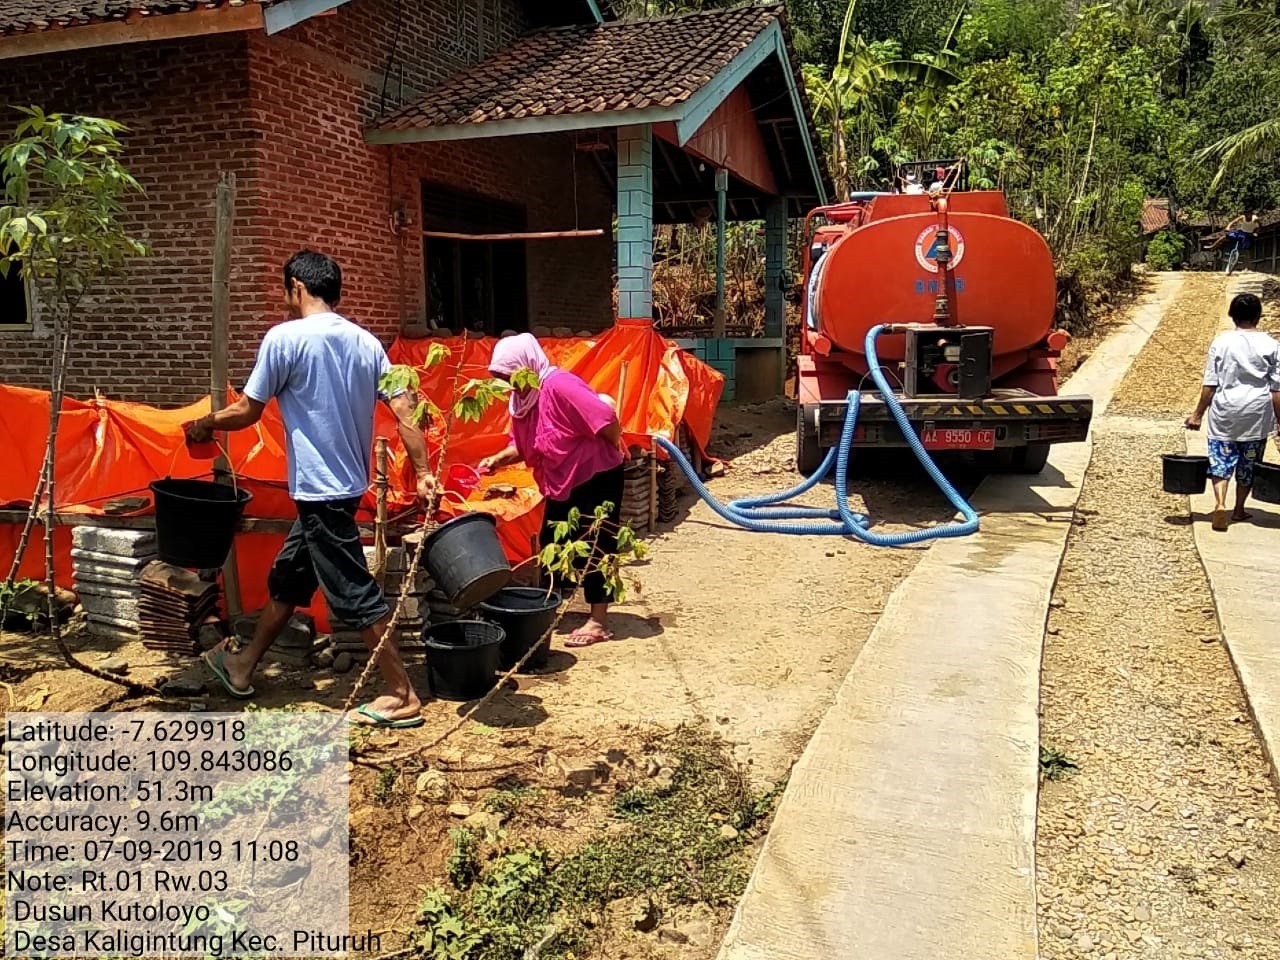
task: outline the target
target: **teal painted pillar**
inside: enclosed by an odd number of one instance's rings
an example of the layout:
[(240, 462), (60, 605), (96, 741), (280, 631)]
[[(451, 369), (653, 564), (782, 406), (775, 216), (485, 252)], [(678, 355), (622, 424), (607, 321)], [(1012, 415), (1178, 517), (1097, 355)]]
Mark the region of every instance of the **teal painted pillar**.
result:
[(652, 319), (653, 201), (653, 152), (652, 131), (649, 125), (619, 127), (617, 137), (617, 254), (619, 319)]
[(726, 333), (726, 209), (728, 178), (727, 170), (721, 168), (716, 170), (714, 181), (717, 197), (716, 246), (716, 292), (715, 311), (713, 320), (715, 338), (724, 338)]
[(766, 209), (765, 230), (765, 253), (764, 334), (766, 338), (779, 338), (784, 336), (785, 317), (785, 293), (781, 285), (786, 263), (787, 201), (781, 197), (770, 198)]

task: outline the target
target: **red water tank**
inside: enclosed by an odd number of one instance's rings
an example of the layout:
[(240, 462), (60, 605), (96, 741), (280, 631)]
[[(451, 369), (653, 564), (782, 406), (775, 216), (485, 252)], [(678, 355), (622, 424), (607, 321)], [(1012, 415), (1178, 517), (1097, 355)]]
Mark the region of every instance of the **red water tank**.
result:
[[(933, 323), (935, 301), (943, 286), (936, 259), (938, 216), (925, 196), (893, 195), (874, 199), (862, 224), (850, 229), (825, 252), (812, 279), (812, 325), (842, 351), (862, 355), (867, 330), (881, 323)], [(1047, 244), (1036, 230), (1006, 215), (1003, 197), (997, 193), (954, 194), (948, 216), (956, 296), (951, 308), (954, 323), (994, 327), (994, 357), (1022, 352), (1041, 343), (1052, 329), (1056, 298), (1054, 266)], [(877, 349), (882, 360), (903, 359), (902, 337), (883, 337)]]

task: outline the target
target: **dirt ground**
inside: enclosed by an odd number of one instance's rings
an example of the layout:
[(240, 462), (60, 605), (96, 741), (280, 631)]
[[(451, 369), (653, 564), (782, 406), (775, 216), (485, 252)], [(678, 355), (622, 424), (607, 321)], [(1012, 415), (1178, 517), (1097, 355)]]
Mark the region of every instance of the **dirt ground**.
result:
[(1126, 378), (1108, 417), (1095, 425), (1095, 447), (1072, 532), (1056, 590), (1046, 636), (1042, 696), (1042, 759), (1073, 762), (1079, 769), (1041, 784), (1036, 864), (1043, 960), (1081, 957), (1280, 958), (1280, 806), (1236, 676), (1220, 637), (1208, 584), (1192, 539), (1186, 499), (1161, 492), (1159, 454), (1185, 449), (1180, 425), (1197, 397), (1204, 353), (1221, 320), (1226, 280), (1217, 274), (1187, 274), (1181, 290)]
[[(393, 776), (380, 760), (435, 741), (467, 707), (437, 700), (426, 704), (426, 727), (374, 738), (360, 748), (362, 760), (353, 772), (352, 929), (409, 931), (423, 887), (441, 883), (452, 844), (450, 830), (477, 819), (499, 794), (535, 792), (540, 800), (506, 821), (488, 853), (536, 842), (563, 852), (609, 828), (612, 806), (621, 792), (645, 780), (647, 742), (685, 723), (720, 738), (755, 790), (764, 792), (784, 779), (856, 657), (892, 589), (914, 566), (923, 548), (883, 551), (831, 538), (756, 535), (729, 528), (689, 491), (682, 493), (679, 521), (651, 541), (649, 559), (635, 570), (641, 587), (615, 614), (616, 641), (576, 651), (557, 649), (545, 671), (513, 681), (445, 744), (396, 763)], [(727, 474), (710, 485), (723, 500), (794, 486), (794, 407), (782, 402), (722, 410), (711, 452), (728, 460)], [(188, 702), (130, 699), (110, 684), (62, 669), (32, 638), (5, 635), (6, 674), (18, 709), (192, 709)], [(947, 521), (952, 510), (912, 464), (889, 459), (857, 473), (854, 505), (888, 529)], [(335, 709), (344, 703), (354, 676), (267, 667), (257, 685), (263, 707), (295, 703)], [(710, 957), (731, 914), (731, 899), (691, 917), (687, 906), (664, 916), (664, 930), (676, 922), (692, 923), (693, 937), (649, 932), (635, 947), (638, 956)], [(129, 676), (145, 681), (199, 669), (132, 644), (107, 648), (81, 637), (74, 643), (89, 663), (117, 655), (129, 663)], [(754, 827), (736, 838), (724, 854), (743, 858), (744, 881), (761, 828)], [(208, 711), (241, 709), (210, 683), (195, 705)], [(596, 766), (602, 773), (588, 791), (576, 790), (573, 778)], [(813, 505), (833, 505), (833, 488), (821, 486), (806, 496)], [(443, 777), (422, 794), (416, 785), (426, 770)], [(629, 955), (614, 943), (609, 957)], [(394, 932), (383, 947), (400, 948)]]
[[(856, 659), (887, 598), (927, 548), (872, 549), (837, 538), (764, 536), (731, 529), (686, 489), (677, 522), (649, 541), (650, 558), (636, 570), (640, 588), (614, 612), (617, 641), (572, 652), (558, 647), (546, 669), (512, 682), (455, 734), (436, 745), (469, 705), (434, 701), (426, 704), (426, 727), (360, 740), (352, 773), (352, 928), (381, 931), (384, 951), (405, 946), (426, 888), (452, 889), (447, 877), (461, 829), (475, 836), (482, 866), (535, 846), (561, 858), (626, 831), (618, 812), (627, 797), (654, 791), (669, 768), (673, 744), (722, 743), (723, 778), (742, 768), (750, 798), (715, 802), (694, 830), (697, 850), (731, 866), (737, 884), (744, 882), (767, 824), (768, 804)], [(700, 888), (695, 894), (658, 898), (652, 922), (635, 919), (647, 909), (629, 901), (592, 919), (597, 935), (594, 958), (710, 958), (724, 933), (735, 899)], [(726, 475), (709, 483), (713, 494), (725, 500), (794, 486), (794, 406), (784, 401), (721, 410), (711, 452), (729, 462)], [(13, 709), (193, 709), (190, 701), (128, 698), (115, 686), (62, 669), (38, 640), (5, 634), (3, 672)], [(853, 506), (888, 530), (947, 522), (953, 512), (911, 460), (897, 457), (855, 464)], [(354, 674), (292, 671), (268, 665), (258, 683), (260, 705), (338, 708), (346, 700)], [(131, 677), (146, 680), (200, 670), (134, 644), (107, 648), (80, 637), (75, 643), (89, 663), (113, 655), (126, 659)], [(1064, 358), (1064, 376), (1084, 360), (1112, 326), (1104, 321), (1091, 336), (1074, 340)], [(235, 711), (241, 706), (209, 683), (194, 708)], [(832, 506), (833, 489), (823, 484), (802, 498), (811, 505)], [(675, 763), (675, 795), (694, 788)], [(969, 489), (978, 477), (970, 472), (960, 484)], [(688, 869), (701, 878), (706, 863)]]

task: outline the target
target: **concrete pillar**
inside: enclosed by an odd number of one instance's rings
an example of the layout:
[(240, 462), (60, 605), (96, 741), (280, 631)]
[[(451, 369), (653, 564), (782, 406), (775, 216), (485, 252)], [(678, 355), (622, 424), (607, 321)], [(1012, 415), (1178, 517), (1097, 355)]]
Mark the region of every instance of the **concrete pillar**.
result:
[(765, 265), (765, 287), (764, 300), (765, 308), (764, 335), (768, 338), (780, 338), (784, 336), (785, 316), (785, 301), (784, 292), (780, 285), (786, 262), (787, 205), (785, 198), (775, 197), (770, 199), (766, 210), (765, 231), (766, 256)]
[(619, 127), (617, 135), (617, 257), (620, 319), (652, 319), (653, 201), (653, 147), (651, 126), (645, 125)]

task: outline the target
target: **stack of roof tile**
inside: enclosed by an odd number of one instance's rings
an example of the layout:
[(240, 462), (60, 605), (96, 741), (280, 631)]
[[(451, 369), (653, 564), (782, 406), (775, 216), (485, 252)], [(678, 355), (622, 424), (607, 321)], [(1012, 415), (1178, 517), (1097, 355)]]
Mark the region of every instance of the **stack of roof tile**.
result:
[(219, 589), (217, 583), (203, 581), (193, 572), (156, 560), (143, 568), (140, 574), (141, 596), (139, 603), (139, 623), (144, 647), (194, 655), (199, 652), (198, 636), (201, 625), (218, 616)]

